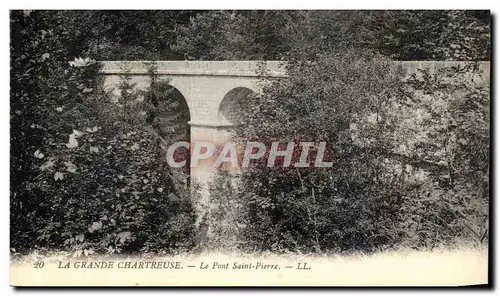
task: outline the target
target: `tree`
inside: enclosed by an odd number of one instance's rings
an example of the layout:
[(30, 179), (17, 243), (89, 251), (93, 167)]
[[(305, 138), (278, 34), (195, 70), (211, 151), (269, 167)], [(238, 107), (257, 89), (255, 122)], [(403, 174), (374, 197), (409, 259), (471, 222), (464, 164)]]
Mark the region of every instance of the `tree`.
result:
[[(324, 142), (328, 144), (327, 156), (334, 165), (330, 168), (266, 168), (260, 164), (243, 172), (240, 200), (247, 206), (246, 225), (242, 235), (250, 240), (249, 246), (259, 249), (314, 251), (360, 249), (383, 245), (389, 241), (382, 229), (384, 219), (390, 220), (395, 211), (393, 193), (398, 189), (390, 185), (386, 178), (390, 173), (384, 162), (392, 143), (385, 141), (385, 137), (392, 129), (392, 119), (383, 111), (397, 99), (401, 84), (401, 73), (391, 66), (390, 61), (376, 54), (360, 54), (354, 50), (340, 54), (322, 53), (313, 61), (298, 57), (287, 65), (288, 78), (274, 81), (264, 88), (263, 94), (250, 101), (245, 116), (245, 123), (237, 132), (237, 137), (243, 139), (258, 139), (265, 142), (278, 141), (282, 143), (303, 141)], [(366, 118), (375, 115), (377, 119), (371, 125)], [(358, 138), (352, 137), (356, 129)]]
[(11, 123), (13, 127), (11, 137), (11, 246), (19, 252), (45, 248), (71, 251), (74, 256), (87, 255), (93, 252), (109, 253), (143, 251), (160, 251), (169, 252), (190, 249), (193, 245), (194, 220), (189, 189), (177, 183), (158, 161), (162, 157), (157, 137), (146, 118), (155, 117), (147, 115), (159, 113), (157, 105), (148, 106), (138, 98), (143, 94), (132, 90), (123, 82), (121, 95), (117, 97), (103, 90), (98, 72), (101, 65), (89, 57), (74, 59), (77, 54), (91, 51), (88, 43), (81, 43), (78, 23), (73, 21), (90, 14), (68, 11), (40, 11), (30, 12), (12, 11), (11, 16), (12, 35), (11, 52)]
[[(438, 70), (434, 73), (424, 70), (407, 80), (412, 94), (406, 103), (395, 110), (401, 117), (401, 122), (398, 128), (400, 151), (416, 163), (424, 163), (432, 165), (432, 169), (426, 169), (427, 181), (414, 188), (412, 193), (420, 197), (408, 198), (405, 207), (414, 207), (415, 202), (427, 205), (426, 211), (420, 214), (425, 218), (418, 221), (422, 235), (427, 241), (434, 240), (438, 237), (442, 240), (459, 237), (470, 243), (479, 244), (487, 241), (488, 227), (489, 189), (490, 97), (488, 80), (484, 78), (488, 73), (476, 63), (466, 63)], [(416, 223), (415, 219), (406, 216), (404, 224)]]
[(173, 48), (186, 59), (195, 60), (277, 60), (288, 59), (292, 52), (303, 52), (317, 53), (326, 51), (339, 52), (353, 47), (363, 50), (369, 49), (396, 60), (489, 60), (490, 50), (490, 11), (437, 11), (210, 11), (197, 14), (187, 23), (180, 24), (178, 38)]
[(482, 244), (487, 240), (489, 147), (489, 85), (477, 75), (488, 75), (479, 71), (474, 63), (444, 69), (432, 75), (426, 71), (407, 80), (393, 63), (377, 54), (361, 54), (354, 49), (350, 52), (317, 54), (317, 60), (312, 60), (309, 53), (297, 56), (287, 64), (287, 78), (273, 81), (264, 88), (263, 93), (242, 106), (244, 125), (236, 130), (236, 138), (244, 140), (253, 139), (267, 142), (327, 142), (329, 149), (326, 153), (333, 164), (332, 168), (267, 168), (264, 162), (256, 162), (251, 168), (244, 170), (241, 181), (242, 185), (238, 198), (245, 208), (244, 214), (240, 216), (243, 226), (240, 235), (248, 240), (242, 246), (253, 250), (296, 251), (376, 250), (404, 246), (419, 248), (432, 248), (439, 245), (462, 243)]
[(490, 11), (474, 11), (456, 10), (452, 11), (436, 10), (428, 11), (393, 11), (373, 12), (371, 26), (375, 28), (372, 41), (374, 46), (383, 54), (396, 60), (444, 60), (467, 61), (490, 60)]

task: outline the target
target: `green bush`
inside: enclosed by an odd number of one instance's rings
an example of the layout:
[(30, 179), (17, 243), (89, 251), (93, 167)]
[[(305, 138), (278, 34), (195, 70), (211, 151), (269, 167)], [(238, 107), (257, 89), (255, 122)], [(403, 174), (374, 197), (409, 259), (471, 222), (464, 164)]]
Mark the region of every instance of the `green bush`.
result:
[(361, 250), (367, 251), (401, 247), (430, 248), (442, 245), (479, 244), (487, 242), (488, 196), (489, 95), (488, 84), (470, 80), (476, 72), (472, 67), (446, 69), (433, 75), (425, 74), (403, 80), (404, 75), (388, 60), (379, 56), (352, 51), (336, 54), (320, 54), (316, 60), (299, 57), (288, 64), (288, 79), (273, 81), (266, 86), (262, 95), (258, 95), (245, 106), (245, 124), (236, 131), (236, 138), (266, 141), (327, 141), (333, 168), (251, 168), (244, 170), (241, 180), (242, 187), (236, 197), (246, 208), (240, 218), (243, 226), (238, 235), (244, 241), (239, 247), (254, 251), (270, 250), (274, 251), (327, 252)]

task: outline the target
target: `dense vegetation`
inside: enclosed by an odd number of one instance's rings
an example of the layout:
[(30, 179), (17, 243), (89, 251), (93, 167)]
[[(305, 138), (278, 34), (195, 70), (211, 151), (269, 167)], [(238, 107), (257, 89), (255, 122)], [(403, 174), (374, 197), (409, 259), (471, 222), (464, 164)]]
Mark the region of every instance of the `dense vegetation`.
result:
[[(191, 249), (199, 243), (192, 206), (193, 194), (183, 173), (170, 170), (165, 164), (161, 141), (186, 138), (188, 120), (167, 81), (156, 81), (153, 73), (151, 88), (145, 93), (135, 91), (124, 76), (119, 97), (101, 90), (96, 60), (200, 60), (251, 59), (288, 60), (288, 79), (273, 81), (244, 108), (246, 125), (236, 131), (236, 136), (246, 138), (326, 141), (331, 145), (334, 168), (302, 171), (250, 170), (243, 172), (241, 190), (236, 189), (223, 177), (213, 186), (218, 195), (225, 196), (214, 215), (236, 229), (230, 229), (233, 246), (253, 250), (333, 251), (359, 249), (370, 250), (397, 246), (428, 247), (465, 240), (483, 243), (487, 241), (489, 146), (489, 85), (472, 83), (467, 76), (475, 69), (450, 69), (437, 73), (423, 73), (402, 82), (402, 74), (389, 65), (392, 60), (454, 60), (467, 61), (490, 60), (490, 14), (482, 11), (63, 11), (11, 11), (11, 247), (22, 253), (37, 248), (68, 249), (77, 255), (95, 252), (176, 251)], [(375, 113), (376, 121), (364, 122)], [(414, 120), (418, 109), (422, 120)], [(78, 57), (89, 58), (68, 64)], [(229, 235), (226, 228), (220, 235)]]
[(230, 196), (236, 196), (246, 207), (239, 219), (241, 236), (249, 238), (242, 246), (251, 250), (348, 251), (354, 249), (369, 250), (399, 246), (432, 248), (438, 246), (462, 243), (480, 244), (487, 241), (489, 148), (489, 87), (487, 83), (478, 84), (470, 81), (469, 75), (474, 72), (474, 65), (446, 69), (433, 74), (425, 72), (402, 81), (403, 74), (397, 71), (387, 58), (376, 55), (361, 55), (356, 52), (338, 54), (323, 53), (314, 63), (291, 63), (288, 68), (290, 79), (274, 81), (266, 87), (263, 93), (248, 101), (244, 123), (236, 132), (237, 138), (287, 142), (293, 141), (328, 142), (328, 159), (334, 163), (332, 168), (265, 168), (257, 163), (255, 168), (244, 170), (240, 191), (231, 188)]

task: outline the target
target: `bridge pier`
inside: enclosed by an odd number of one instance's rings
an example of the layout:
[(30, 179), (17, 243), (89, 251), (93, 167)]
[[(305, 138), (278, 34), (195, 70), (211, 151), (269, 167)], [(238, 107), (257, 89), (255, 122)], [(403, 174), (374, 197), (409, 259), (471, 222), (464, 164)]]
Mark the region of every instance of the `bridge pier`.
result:
[[(190, 173), (191, 183), (191, 187), (196, 218), (196, 226), (198, 230), (198, 239), (200, 249), (206, 249), (212, 247), (212, 241), (214, 237), (213, 228), (214, 224), (212, 211), (216, 210), (214, 203), (210, 200), (214, 198), (210, 188), (216, 180), (218, 169), (214, 165), (217, 155), (217, 151), (213, 157), (205, 161), (201, 161), (195, 166), (191, 163)], [(216, 151), (231, 139), (231, 124), (226, 124), (214, 122), (208, 123), (203, 123), (189, 122), (191, 129), (191, 152), (195, 142), (207, 142), (211, 143), (216, 147)]]

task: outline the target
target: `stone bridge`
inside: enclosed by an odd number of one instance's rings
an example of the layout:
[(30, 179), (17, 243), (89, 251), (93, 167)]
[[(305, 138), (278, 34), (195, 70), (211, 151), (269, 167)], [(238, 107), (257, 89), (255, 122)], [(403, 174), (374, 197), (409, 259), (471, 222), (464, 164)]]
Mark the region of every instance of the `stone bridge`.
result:
[[(189, 108), (191, 120), (189, 124), (193, 127), (218, 128), (227, 126), (232, 124), (221, 113), (226, 105), (231, 103), (242, 91), (260, 92), (259, 82), (261, 76), (272, 77), (284, 77), (284, 70), (280, 63), (274, 61), (263, 63), (252, 61), (159, 61), (154, 64), (159, 78), (170, 78), (170, 84), (180, 92), (186, 101)], [(128, 74), (132, 78), (131, 82), (136, 84), (138, 88), (144, 89), (149, 86), (148, 72), (151, 62), (139, 61), (122, 62), (110, 61), (104, 61), (102, 73), (106, 75), (105, 85), (112, 87), (119, 83), (121, 75)]]

